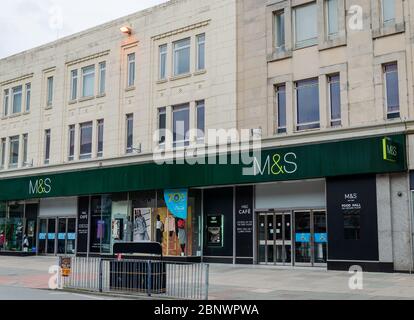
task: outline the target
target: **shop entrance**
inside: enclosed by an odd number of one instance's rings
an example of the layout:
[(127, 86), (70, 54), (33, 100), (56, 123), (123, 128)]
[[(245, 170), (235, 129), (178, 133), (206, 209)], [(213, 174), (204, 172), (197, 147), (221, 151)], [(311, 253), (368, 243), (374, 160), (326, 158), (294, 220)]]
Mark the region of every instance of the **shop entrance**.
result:
[(287, 212), (281, 213), (259, 213), (258, 221), (259, 231), (258, 233), (259, 237), (259, 263), (269, 264), (292, 265), (292, 238), (291, 217), (291, 213)]
[(39, 255), (66, 255), (75, 254), (76, 230), (76, 218), (61, 218), (51, 218), (39, 219), (38, 252)]
[(326, 266), (327, 260), (327, 232), (326, 211), (320, 210), (303, 210), (299, 211), (273, 212), (258, 212), (258, 263), (262, 264), (285, 265), (310, 266)]

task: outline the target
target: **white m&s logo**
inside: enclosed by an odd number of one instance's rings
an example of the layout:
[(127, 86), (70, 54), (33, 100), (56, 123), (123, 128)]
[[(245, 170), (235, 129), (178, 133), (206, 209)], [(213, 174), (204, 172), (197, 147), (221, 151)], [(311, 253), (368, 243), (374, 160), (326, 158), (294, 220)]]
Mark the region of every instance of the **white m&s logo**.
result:
[(52, 189), (51, 184), (51, 179), (49, 178), (45, 178), (47, 179), (37, 179), (37, 180), (33, 182), (31, 179), (29, 182), (29, 194), (32, 195), (37, 195), (48, 194), (50, 193)]

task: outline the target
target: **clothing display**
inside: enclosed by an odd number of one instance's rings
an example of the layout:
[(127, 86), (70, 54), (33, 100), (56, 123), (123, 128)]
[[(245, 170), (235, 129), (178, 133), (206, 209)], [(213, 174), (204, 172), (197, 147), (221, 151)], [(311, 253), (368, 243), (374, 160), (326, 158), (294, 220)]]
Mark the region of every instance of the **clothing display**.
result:
[(170, 215), (170, 216), (167, 217), (165, 221), (166, 231), (169, 232), (175, 232), (176, 230), (176, 226), (175, 224), (176, 222), (174, 217)]
[(187, 241), (186, 231), (187, 230), (179, 228), (181, 229), (178, 230), (178, 237), (180, 245), (185, 245)]
[(160, 243), (164, 242), (163, 241), (164, 224), (161, 222), (163, 221), (157, 221), (156, 226), (156, 242)]

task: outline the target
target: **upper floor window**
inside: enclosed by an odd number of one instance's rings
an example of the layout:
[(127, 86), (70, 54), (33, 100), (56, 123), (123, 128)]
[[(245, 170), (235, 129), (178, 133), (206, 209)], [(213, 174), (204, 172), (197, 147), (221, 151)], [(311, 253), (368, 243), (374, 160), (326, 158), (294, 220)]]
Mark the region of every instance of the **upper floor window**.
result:
[(182, 40), (178, 41), (173, 44), (174, 50), (174, 75), (176, 76), (189, 73), (190, 71), (190, 45), (191, 41), (190, 38), (189, 38)]
[(382, 14), (382, 21), (384, 26), (389, 25), (395, 24), (396, 12), (395, 8), (396, 4), (395, 5), (395, 0), (381, 0)]
[(165, 107), (158, 109), (158, 125), (159, 135), (158, 133), (159, 145), (161, 146), (165, 144), (166, 140), (166, 109)]
[(313, 79), (305, 80), (296, 82), (297, 125), (297, 130), (303, 130), (320, 128), (320, 120), (319, 97), (319, 87), (318, 78)]
[(91, 158), (92, 154), (92, 122), (87, 122), (89, 123), (84, 123), (80, 125), (80, 147), (79, 158), (82, 159), (87, 159)]
[(103, 156), (104, 138), (104, 120), (102, 119), (97, 121), (97, 156), (98, 158)]
[(54, 78), (55, 77), (51, 76), (47, 78), (47, 107), (51, 107), (53, 103), (53, 94)]
[(166, 79), (167, 61), (167, 44), (166, 44), (159, 46), (159, 79), (162, 80)]
[(13, 114), (20, 113), (22, 109), (22, 85), (15, 87), (12, 90), (12, 112)]
[(329, 91), (330, 116), (330, 122), (332, 127), (336, 126), (340, 126), (342, 124), (341, 117), (341, 108), (340, 85), (340, 77), (338, 73), (337, 75), (333, 75), (328, 77)]
[(326, 14), (327, 32), (328, 38), (333, 38), (337, 36), (339, 31), (339, 22), (338, 20), (339, 16), (338, 12), (339, 14), (338, 0), (326, 0)]
[(28, 134), (26, 133), (27, 134), (23, 134), (23, 166), (27, 166), (28, 164)]
[(174, 147), (181, 147), (189, 145), (189, 118), (190, 120), (189, 113), (189, 104), (185, 104), (173, 107), (173, 137)]
[(197, 70), (204, 70), (205, 68), (205, 48), (206, 38), (205, 34), (201, 34), (196, 37), (197, 41)]
[(275, 46), (278, 50), (279, 49), (283, 50), (285, 47), (285, 15), (284, 11), (274, 12), (274, 32), (275, 40), (274, 38)]
[(317, 6), (315, 2), (311, 4), (305, 5), (294, 8), (294, 25), (295, 33), (294, 31), (295, 39), (295, 47), (299, 48), (317, 44), (318, 38), (318, 29), (317, 10)]
[(72, 70), (71, 73), (70, 93), (70, 99), (73, 101), (77, 99), (78, 95), (78, 70)]
[(68, 159), (69, 161), (73, 161), (74, 160), (75, 144), (75, 125), (70, 125), (69, 128), (69, 135), (68, 133), (69, 138)]
[(130, 53), (132, 54), (128, 54), (127, 58), (128, 64), (128, 70), (127, 75), (128, 73), (127, 82), (128, 87), (133, 87), (135, 84), (135, 67), (136, 69), (135, 53)]
[(285, 84), (276, 87), (277, 110), (277, 133), (286, 133), (286, 88)]
[(31, 83), (27, 83), (25, 87), (26, 89), (25, 107), (25, 111), (28, 112), (30, 111), (31, 99)]
[(133, 153), (134, 149), (133, 142), (133, 126), (134, 118), (133, 114), (130, 114), (126, 115), (126, 153), (128, 154)]
[(398, 67), (397, 63), (392, 63), (386, 64), (383, 67), (385, 87), (385, 98), (387, 113), (387, 119), (399, 118), (400, 116), (399, 88), (398, 77)]
[(5, 166), (6, 162), (6, 138), (2, 138), (1, 140), (0, 151), (1, 152), (0, 159), (0, 167), (2, 170)]
[(51, 139), (51, 131), (52, 130), (48, 129), (46, 130), (45, 131), (45, 142), (44, 160), (44, 164), (48, 165), (50, 161), (50, 157)]
[(93, 65), (86, 67), (82, 68), (82, 96), (85, 97), (93, 97), (94, 95), (95, 75), (95, 65)]
[(10, 149), (9, 166), (14, 168), (18, 166), (19, 156), (19, 136), (12, 136), (14, 137), (10, 137)]
[(105, 94), (106, 86), (106, 62), (102, 62), (100, 63), (99, 64), (99, 95), (103, 95)]
[(5, 89), (7, 90), (4, 90), (3, 105), (3, 116), (8, 116), (9, 106), (10, 97), (9, 96), (9, 89)]
[(205, 136), (205, 102), (206, 101), (202, 100), (196, 102), (196, 115), (197, 135), (197, 142), (204, 142)]

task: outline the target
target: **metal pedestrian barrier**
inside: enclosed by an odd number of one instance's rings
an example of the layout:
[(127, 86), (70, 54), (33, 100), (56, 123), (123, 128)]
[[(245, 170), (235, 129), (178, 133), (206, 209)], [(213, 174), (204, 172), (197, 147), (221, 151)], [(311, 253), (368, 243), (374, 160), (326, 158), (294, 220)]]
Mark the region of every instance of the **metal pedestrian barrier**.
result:
[(123, 260), (99, 258), (75, 257), (71, 257), (70, 266), (70, 271), (61, 272), (61, 283), (63, 289), (75, 289), (108, 293), (124, 293), (136, 295), (145, 295), (149, 296), (191, 300), (208, 300), (209, 278), (209, 265), (202, 263), (191, 263), (169, 262), (161, 260), (137, 260), (133, 259)]

